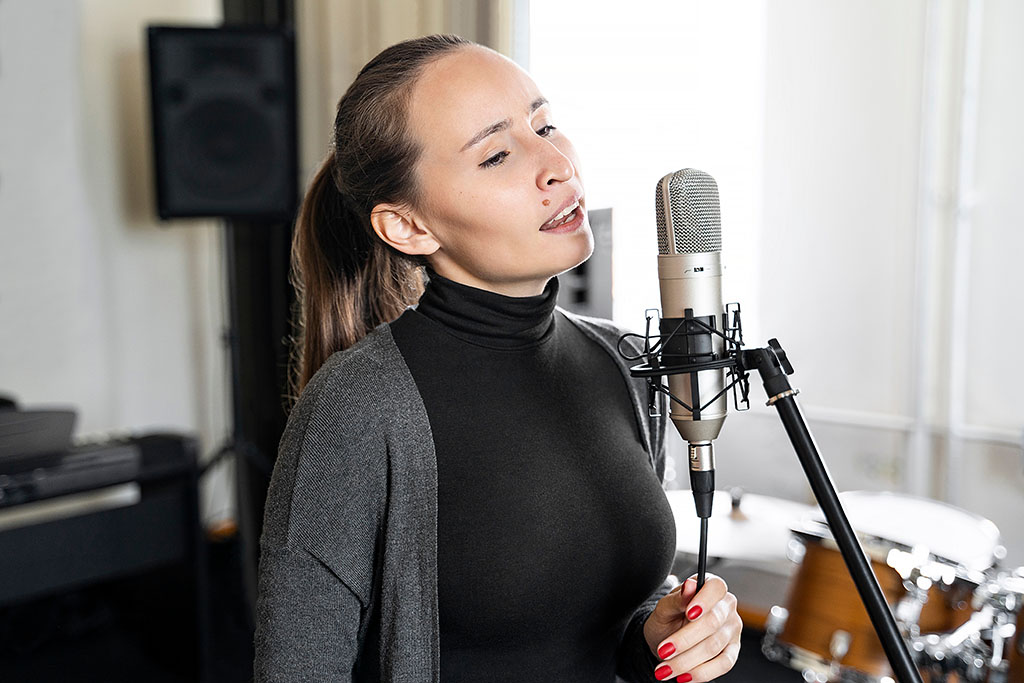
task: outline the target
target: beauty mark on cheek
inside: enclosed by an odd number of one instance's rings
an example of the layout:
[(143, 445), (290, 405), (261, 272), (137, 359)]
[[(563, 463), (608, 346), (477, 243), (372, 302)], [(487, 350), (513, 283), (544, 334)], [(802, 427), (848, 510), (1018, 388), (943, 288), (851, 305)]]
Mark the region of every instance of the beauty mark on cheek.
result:
[(550, 205), (551, 201), (550, 199), (544, 199), (542, 203), (545, 207), (546, 206)]

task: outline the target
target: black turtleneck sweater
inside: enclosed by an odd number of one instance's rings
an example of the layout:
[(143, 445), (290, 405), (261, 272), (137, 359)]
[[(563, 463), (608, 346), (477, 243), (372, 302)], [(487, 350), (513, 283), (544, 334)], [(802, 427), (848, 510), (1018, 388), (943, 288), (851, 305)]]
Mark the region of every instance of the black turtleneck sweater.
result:
[(509, 297), (456, 283), (433, 273), (420, 303), (391, 323), (392, 334), (422, 395), (435, 445), (438, 477), (438, 558), (441, 679), (447, 683), (482, 681), (611, 683), (615, 678), (617, 652), (626, 625), (637, 606), (657, 588), (669, 572), (676, 547), (672, 512), (644, 450), (624, 377), (608, 354), (554, 308), (559, 283), (553, 278), (541, 296)]

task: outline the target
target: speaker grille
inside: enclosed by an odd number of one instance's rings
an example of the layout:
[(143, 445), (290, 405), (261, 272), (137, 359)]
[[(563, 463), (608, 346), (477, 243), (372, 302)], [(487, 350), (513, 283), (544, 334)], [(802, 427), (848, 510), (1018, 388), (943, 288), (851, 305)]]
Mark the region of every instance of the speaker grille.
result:
[(157, 212), (162, 218), (212, 216), (268, 221), (291, 220), (298, 202), (297, 143), (294, 64), (294, 37), (290, 29), (232, 26), (216, 28), (149, 26), (150, 94), (153, 127)]
[(171, 179), (179, 182), (189, 189), (197, 199), (211, 201), (246, 201), (255, 193), (271, 191), (276, 173), (274, 166), (284, 156), (275, 144), (274, 132), (260, 111), (238, 101), (221, 99), (202, 103), (186, 114), (179, 121), (180, 130), (173, 130), (172, 134), (181, 143), (168, 151)]
[(721, 251), (721, 222), (718, 189), (715, 180), (706, 172), (688, 168), (664, 176), (659, 182), (656, 189), (656, 217), (658, 229), (659, 254), (665, 255), (672, 254), (701, 253)]

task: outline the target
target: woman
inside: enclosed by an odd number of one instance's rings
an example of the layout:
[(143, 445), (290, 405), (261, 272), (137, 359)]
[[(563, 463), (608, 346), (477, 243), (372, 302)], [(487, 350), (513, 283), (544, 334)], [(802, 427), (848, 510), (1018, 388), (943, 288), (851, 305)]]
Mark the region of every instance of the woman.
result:
[(672, 514), (662, 490), (664, 421), (646, 414), (644, 384), (632, 378), (613, 348), (621, 332), (606, 321), (582, 318), (555, 308), (558, 275), (589, 258), (593, 245), (576, 151), (554, 124), (549, 106), (527, 74), (511, 61), (483, 47), (453, 36), (430, 36), (389, 47), (365, 66), (338, 104), (332, 150), (305, 196), (293, 245), (294, 278), (301, 302), (297, 394), (269, 490), (261, 549), (256, 662), (257, 681), (587, 681), (710, 680), (731, 668), (738, 654), (741, 623), (724, 582), (713, 576), (697, 594), (693, 578), (668, 591), (676, 537)]

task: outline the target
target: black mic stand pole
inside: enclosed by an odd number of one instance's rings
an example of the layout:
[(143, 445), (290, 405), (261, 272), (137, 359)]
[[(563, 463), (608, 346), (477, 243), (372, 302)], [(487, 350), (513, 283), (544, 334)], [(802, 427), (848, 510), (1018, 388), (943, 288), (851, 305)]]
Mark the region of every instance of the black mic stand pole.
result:
[(823, 512), (898, 681), (902, 683), (921, 683), (921, 678), (867, 559), (857, 540), (795, 398), (797, 390), (792, 389), (787, 378), (794, 370), (776, 339), (770, 339), (768, 348), (742, 350), (736, 355), (739, 370), (758, 370), (769, 399), (768, 406), (774, 405), (800, 461), (815, 496)]

